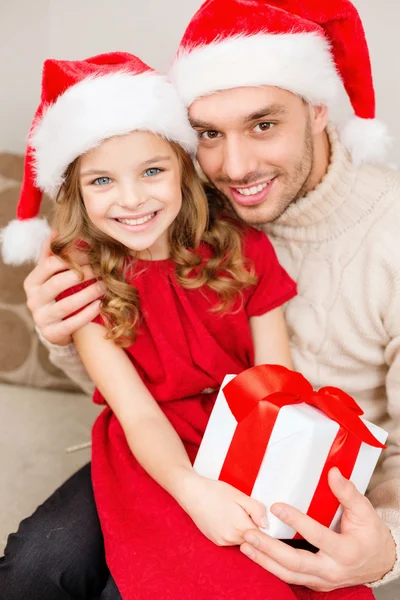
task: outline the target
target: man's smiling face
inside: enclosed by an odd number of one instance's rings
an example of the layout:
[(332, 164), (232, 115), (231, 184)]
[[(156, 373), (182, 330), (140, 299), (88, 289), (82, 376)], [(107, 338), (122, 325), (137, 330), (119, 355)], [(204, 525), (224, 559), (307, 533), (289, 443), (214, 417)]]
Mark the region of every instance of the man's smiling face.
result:
[(237, 88), (217, 92), (194, 101), (189, 109), (189, 117), (192, 125), (199, 135), (198, 161), (204, 173), (217, 188), (229, 199), (238, 215), (250, 224), (263, 224), (277, 219), (293, 201), (305, 194), (308, 190), (314, 162), (314, 136), (320, 134), (327, 122), (323, 119), (314, 119), (314, 108), (307, 104), (302, 98), (280, 88), (262, 86)]

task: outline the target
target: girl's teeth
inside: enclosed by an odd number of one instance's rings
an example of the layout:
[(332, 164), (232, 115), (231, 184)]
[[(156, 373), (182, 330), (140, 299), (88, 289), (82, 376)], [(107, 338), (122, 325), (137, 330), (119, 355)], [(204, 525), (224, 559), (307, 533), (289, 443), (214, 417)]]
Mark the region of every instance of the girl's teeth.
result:
[(248, 196), (254, 195), (262, 191), (262, 190), (266, 188), (269, 182), (261, 184), (257, 186), (253, 186), (249, 188), (237, 189), (236, 191), (240, 193), (241, 195)]
[(116, 219), (120, 222), (124, 224), (131, 225), (139, 225), (143, 224), (152, 219), (155, 215), (155, 212), (144, 217), (137, 219)]

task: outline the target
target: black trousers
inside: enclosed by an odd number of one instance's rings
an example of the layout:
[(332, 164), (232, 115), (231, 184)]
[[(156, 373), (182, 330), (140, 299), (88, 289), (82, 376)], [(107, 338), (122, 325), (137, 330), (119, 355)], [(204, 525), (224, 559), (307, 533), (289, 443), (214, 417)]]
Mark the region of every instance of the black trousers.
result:
[(0, 558), (0, 600), (122, 600), (106, 564), (103, 540), (94, 500), (91, 479), (90, 465), (86, 465), (68, 480), (28, 518), (22, 521), (17, 532), (9, 536), (4, 557)]

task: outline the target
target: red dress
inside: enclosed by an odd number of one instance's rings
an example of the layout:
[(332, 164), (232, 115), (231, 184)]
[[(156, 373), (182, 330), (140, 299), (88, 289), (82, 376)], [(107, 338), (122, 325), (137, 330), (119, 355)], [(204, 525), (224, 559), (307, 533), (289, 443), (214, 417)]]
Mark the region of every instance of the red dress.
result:
[[(98, 418), (93, 428), (92, 473), (94, 492), (104, 538), (108, 565), (124, 600), (282, 600), (307, 597), (310, 592), (297, 590), (295, 595), (289, 586), (262, 569), (240, 553), (239, 547), (218, 547), (206, 538), (172, 497), (152, 479), (136, 461), (129, 448), (123, 430), (108, 406)], [(173, 261), (139, 261), (132, 282), (139, 291), (142, 319), (136, 342), (126, 350), (134, 366), (183, 441), (191, 460), (195, 457), (220, 385), (226, 373), (238, 373), (254, 364), (253, 348), (248, 319), (252, 316), (261, 315), (281, 305), (296, 294), (296, 286), (278, 262), (271, 244), (263, 233), (250, 228), (245, 241), (245, 256), (254, 263), (258, 279), (257, 284), (244, 291), (242, 308), (224, 315), (212, 313), (209, 309), (219, 301), (215, 293), (207, 289), (185, 290), (175, 281)], [(94, 402), (106, 403), (97, 389), (94, 395)], [(199, 250), (207, 256), (207, 247)], [(334, 595), (340, 599), (348, 596)]]

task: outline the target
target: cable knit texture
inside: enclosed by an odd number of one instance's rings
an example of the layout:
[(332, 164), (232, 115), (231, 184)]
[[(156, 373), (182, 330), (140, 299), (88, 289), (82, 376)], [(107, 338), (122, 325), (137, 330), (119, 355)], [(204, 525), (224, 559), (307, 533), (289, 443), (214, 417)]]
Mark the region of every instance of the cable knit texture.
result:
[(373, 586), (385, 583), (400, 576), (400, 240), (400, 174), (388, 168), (367, 165), (356, 168), (342, 145), (334, 128), (330, 126), (328, 130), (331, 146), (331, 162), (328, 172), (317, 188), (295, 203), (277, 220), (264, 228), (274, 245), (281, 263), (298, 285), (298, 295), (287, 305), (286, 314), (295, 366), (317, 388), (326, 385), (338, 386), (354, 396), (365, 412), (365, 418), (390, 431), (388, 447), (383, 453), (368, 490), (368, 497), (391, 531), (397, 546), (397, 561), (393, 570)]
[[(366, 165), (355, 168), (331, 125), (328, 129), (331, 146), (331, 162), (328, 172), (317, 188), (295, 203), (275, 222), (265, 227), (283, 265), (298, 285), (298, 295), (287, 304), (286, 313), (295, 365), (317, 388), (326, 385), (339, 386), (354, 396), (365, 412), (367, 419), (390, 431), (388, 449), (384, 451), (369, 488), (368, 497), (391, 531), (397, 546), (397, 561), (393, 570), (372, 586), (388, 582), (400, 576), (400, 240), (400, 174), (388, 168)], [(69, 356), (68, 372), (87, 389), (87, 380), (84, 376), (78, 355)], [(52, 346), (50, 357), (61, 370), (65, 365), (65, 355)]]

